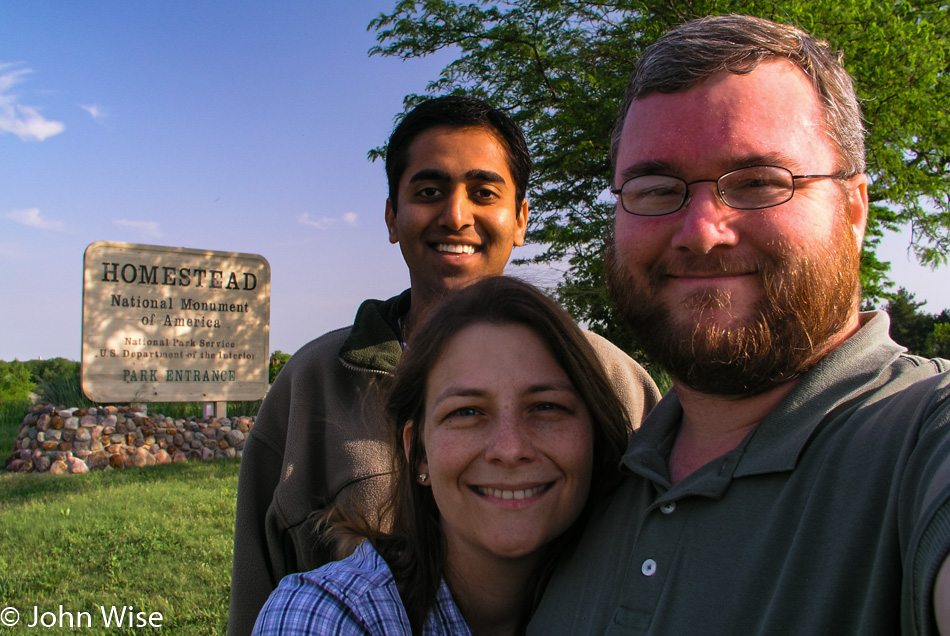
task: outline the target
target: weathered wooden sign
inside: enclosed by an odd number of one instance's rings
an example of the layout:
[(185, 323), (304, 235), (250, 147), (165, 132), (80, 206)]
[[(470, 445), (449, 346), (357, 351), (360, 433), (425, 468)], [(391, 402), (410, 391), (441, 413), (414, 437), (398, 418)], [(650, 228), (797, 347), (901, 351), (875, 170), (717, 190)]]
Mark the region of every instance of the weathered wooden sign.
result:
[(84, 257), (83, 316), (81, 381), (84, 393), (95, 402), (153, 402), (253, 400), (264, 396), (268, 386), (270, 295), (270, 269), (267, 260), (257, 255), (101, 241), (88, 245)]

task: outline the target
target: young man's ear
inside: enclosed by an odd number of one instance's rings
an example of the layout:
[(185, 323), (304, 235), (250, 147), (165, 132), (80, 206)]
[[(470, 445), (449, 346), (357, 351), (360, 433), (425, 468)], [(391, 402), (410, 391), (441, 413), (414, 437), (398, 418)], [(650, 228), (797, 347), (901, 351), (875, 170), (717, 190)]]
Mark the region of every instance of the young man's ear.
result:
[(519, 213), (516, 217), (517, 230), (515, 235), (514, 246), (519, 247), (524, 245), (529, 212), (529, 205), (526, 197), (521, 203), (518, 211)]
[(396, 222), (396, 214), (394, 206), (392, 205), (391, 200), (387, 198), (385, 208), (385, 220), (388, 230), (390, 243), (394, 244), (398, 243), (398, 234)]

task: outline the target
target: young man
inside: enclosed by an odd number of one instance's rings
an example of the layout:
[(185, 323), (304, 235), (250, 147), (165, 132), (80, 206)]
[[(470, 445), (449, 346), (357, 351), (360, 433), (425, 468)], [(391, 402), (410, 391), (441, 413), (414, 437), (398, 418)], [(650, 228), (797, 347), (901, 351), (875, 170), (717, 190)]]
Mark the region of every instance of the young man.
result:
[(613, 154), (618, 205), (608, 265), (611, 292), (646, 352), (673, 375), (674, 387), (644, 422), (623, 459), (627, 479), (553, 578), (528, 632), (536, 634), (932, 634), (947, 629), (950, 598), (950, 362), (913, 357), (889, 339), (886, 313), (859, 313), (859, 256), (868, 210), (862, 123), (850, 78), (828, 46), (793, 28), (750, 17), (726, 16), (685, 24), (660, 39), (637, 63), (614, 136)]
[[(427, 101), (408, 113), (391, 135), (385, 160), (389, 189), (385, 216), (391, 243), (398, 243), (410, 272), (410, 289), (386, 301), (367, 300), (359, 308), (353, 326), (331, 332), (307, 344), (288, 362), (268, 394), (244, 450), (239, 485), (228, 634), (249, 634), (262, 605), (284, 575), (312, 569), (343, 555), (322, 541), (310, 513), (336, 503), (354, 502), (370, 515), (377, 510), (387, 490), (392, 436), (389, 425), (377, 410), (387, 374), (393, 369), (410, 334), (446, 292), (486, 276), (501, 275), (514, 246), (523, 245), (529, 209), (525, 198), (531, 160), (521, 130), (504, 114), (473, 98), (447, 97)], [(630, 412), (632, 422), (638, 423), (660, 396), (642, 368), (600, 337), (591, 338)]]

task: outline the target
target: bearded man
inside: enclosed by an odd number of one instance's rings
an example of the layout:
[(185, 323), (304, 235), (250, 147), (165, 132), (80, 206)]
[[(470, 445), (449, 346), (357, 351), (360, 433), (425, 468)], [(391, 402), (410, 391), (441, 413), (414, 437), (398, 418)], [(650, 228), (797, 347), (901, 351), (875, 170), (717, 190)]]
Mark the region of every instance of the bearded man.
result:
[(859, 256), (867, 219), (868, 199), (860, 108), (840, 55), (800, 30), (749, 16), (724, 16), (687, 23), (664, 36), (643, 55), (631, 78), (612, 144), (618, 210), (608, 252), (609, 289), (644, 350), (671, 374), (675, 385), (644, 422), (624, 457), (625, 481), (557, 570), (528, 631), (535, 634), (931, 634), (950, 631), (950, 362), (912, 356), (888, 337), (889, 319), (883, 312), (860, 312)]

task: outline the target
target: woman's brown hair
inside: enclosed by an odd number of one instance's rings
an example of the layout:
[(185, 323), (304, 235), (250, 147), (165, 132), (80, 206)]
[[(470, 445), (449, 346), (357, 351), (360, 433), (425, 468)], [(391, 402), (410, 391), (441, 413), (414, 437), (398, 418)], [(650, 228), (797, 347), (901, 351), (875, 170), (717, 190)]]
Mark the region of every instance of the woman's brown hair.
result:
[[(545, 554), (527, 594), (523, 621), (526, 622), (537, 603), (557, 556), (580, 531), (592, 507), (619, 482), (619, 462), (627, 444), (630, 425), (624, 407), (612, 389), (602, 365), (583, 332), (560, 306), (530, 284), (511, 277), (491, 277), (449, 294), (415, 333), (394, 373), (384, 410), (393, 426), (394, 470), (391, 494), (381, 516), (392, 525), (388, 533), (370, 529), (367, 524), (348, 521), (338, 525), (367, 538), (388, 563), (396, 581), (414, 633), (419, 634), (436, 597), (444, 573), (445, 545), (437, 507), (430, 489), (417, 484), (416, 474), (426, 451), (422, 445), (428, 375), (451, 339), (465, 327), (480, 323), (522, 325), (532, 330), (546, 345), (587, 406), (594, 429), (594, 450), (591, 489), (584, 511), (567, 532), (545, 548)], [(413, 422), (408, 458), (403, 451), (403, 428)]]

